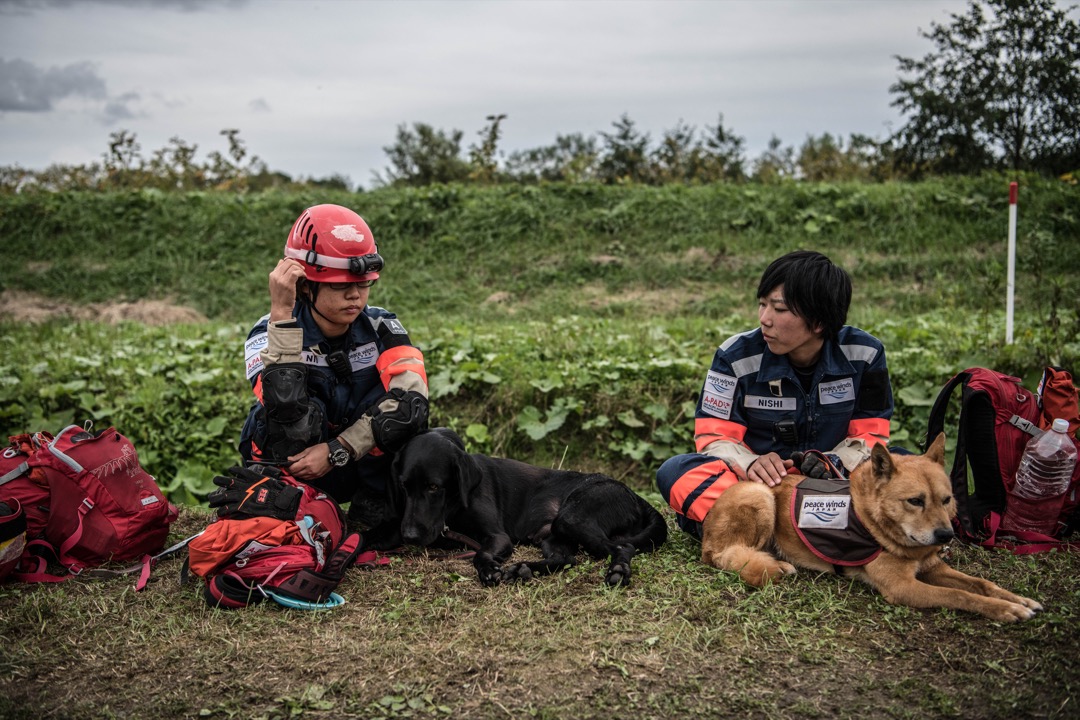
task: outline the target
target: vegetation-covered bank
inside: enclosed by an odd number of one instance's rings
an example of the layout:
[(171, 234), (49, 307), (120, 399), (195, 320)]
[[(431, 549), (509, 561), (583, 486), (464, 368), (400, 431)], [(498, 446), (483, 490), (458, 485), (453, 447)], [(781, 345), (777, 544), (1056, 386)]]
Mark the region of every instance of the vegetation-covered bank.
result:
[(851, 269), (857, 293), (850, 320), (883, 338), (888, 350), (897, 404), (893, 440), (917, 446), (934, 393), (951, 374), (970, 365), (989, 365), (1035, 382), (1044, 363), (1077, 366), (1080, 247), (1080, 188), (1026, 177), (1021, 190), (1015, 345), (1004, 345), (1007, 182), (1000, 176), (916, 184), (665, 187), (540, 186), (486, 188), (451, 186), (321, 196), (133, 193), (0, 196), (0, 229), (21, 251), (0, 267), (2, 287), (78, 302), (162, 299), (193, 307), (212, 318), (205, 324), (162, 327), (54, 320), (42, 326), (4, 320), (0, 359), (0, 431), (13, 432), (85, 421), (115, 425), (133, 437), (151, 471), (182, 501), (193, 502), (210, 489), (209, 480), (235, 459), (234, 443), (251, 397), (243, 376), (242, 345), (249, 324), (266, 311), (266, 275), (280, 254), (289, 225), (304, 207), (324, 200), (356, 207), (370, 222), (389, 265), (371, 299), (397, 312), (427, 356), (435, 422), (456, 427), (475, 449), (544, 463), (603, 470), (645, 489), (662, 459), (690, 448), (692, 406), (714, 347), (730, 334), (753, 326), (755, 283), (768, 260), (797, 246), (820, 249)]
[[(0, 230), (10, 251), (0, 270), (0, 286), (84, 301), (165, 298), (193, 307), (213, 319), (250, 323), (266, 310), (266, 275), (281, 252), (288, 229), (305, 206), (329, 201), (355, 208), (370, 224), (389, 267), (371, 297), (413, 324), (460, 320), (638, 315), (652, 325), (677, 318), (714, 319), (736, 314), (752, 318), (753, 287), (765, 262), (794, 247), (813, 247), (833, 256), (851, 271), (856, 281), (855, 321), (935, 310), (995, 314), (1004, 306), (1008, 177), (986, 176), (911, 183), (787, 183), (774, 185), (640, 186), (561, 185), (481, 187), (458, 185), (380, 190), (361, 194), (331, 192), (295, 194), (165, 193), (48, 193), (0, 196)], [(1046, 320), (1054, 308), (1071, 308), (1080, 282), (1074, 269), (1080, 265), (1080, 186), (1025, 175), (1020, 178), (1018, 308)]]

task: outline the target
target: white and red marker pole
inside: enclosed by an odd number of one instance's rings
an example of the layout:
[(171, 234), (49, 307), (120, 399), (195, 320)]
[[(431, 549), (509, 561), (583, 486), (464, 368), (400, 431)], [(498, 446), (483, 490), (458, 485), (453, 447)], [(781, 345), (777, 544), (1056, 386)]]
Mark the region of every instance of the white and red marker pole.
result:
[(1011, 182), (1009, 188), (1009, 209), (1008, 242), (1007, 277), (1006, 337), (1006, 344), (1013, 344), (1013, 338), (1015, 275), (1016, 235), (1018, 182)]

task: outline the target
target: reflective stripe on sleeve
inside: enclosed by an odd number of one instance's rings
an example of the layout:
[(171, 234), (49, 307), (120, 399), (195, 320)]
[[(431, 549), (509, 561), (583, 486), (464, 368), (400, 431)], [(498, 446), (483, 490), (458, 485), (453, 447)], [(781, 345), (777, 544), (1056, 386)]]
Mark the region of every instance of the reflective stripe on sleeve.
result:
[(384, 388), (389, 389), (391, 381), (395, 376), (408, 372), (414, 373), (420, 377), (426, 389), (428, 381), (421, 351), (417, 347), (402, 345), (385, 350), (380, 354), (376, 364)]
[(890, 421), (886, 418), (864, 418), (850, 420), (848, 427), (848, 438), (863, 441), (868, 449), (877, 444), (888, 444), (890, 433)]
[(722, 440), (742, 445), (746, 431), (746, 427), (732, 421), (706, 417), (695, 419), (695, 443), (697, 451), (701, 452), (709, 445), (718, 440)]
[(717, 459), (703, 464), (691, 469), (677, 479), (670, 491), (669, 503), (676, 512), (696, 522), (703, 522), (706, 515), (723, 491), (735, 484), (739, 479), (724, 460)]

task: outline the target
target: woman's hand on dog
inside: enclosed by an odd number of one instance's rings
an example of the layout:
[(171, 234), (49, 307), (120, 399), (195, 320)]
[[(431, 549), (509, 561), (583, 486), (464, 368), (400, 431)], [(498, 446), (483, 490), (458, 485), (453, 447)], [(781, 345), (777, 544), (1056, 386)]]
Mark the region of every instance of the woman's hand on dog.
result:
[(794, 466), (792, 460), (782, 460), (776, 452), (771, 452), (761, 456), (751, 464), (747, 471), (747, 480), (755, 482), (760, 482), (772, 487), (778, 485)]

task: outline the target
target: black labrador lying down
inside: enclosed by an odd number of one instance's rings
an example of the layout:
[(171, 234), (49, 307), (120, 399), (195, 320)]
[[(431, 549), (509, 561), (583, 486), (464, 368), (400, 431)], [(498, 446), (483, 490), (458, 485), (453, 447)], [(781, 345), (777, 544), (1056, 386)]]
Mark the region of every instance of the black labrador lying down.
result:
[[(522, 580), (570, 567), (580, 546), (595, 559), (611, 558), (605, 579), (610, 586), (628, 585), (631, 576), (630, 563), (636, 552), (657, 550), (667, 540), (667, 526), (659, 512), (625, 485), (605, 475), (546, 469), (513, 460), (466, 453), (462, 439), (447, 428), (436, 428), (413, 437), (395, 456), (392, 466), (395, 494), (404, 499), (402, 538), (406, 543), (425, 546), (435, 542), (447, 528), (477, 541), (480, 546), (473, 559), (481, 582), (490, 587), (503, 581)], [(540, 546), (544, 560), (502, 567), (518, 542)]]

